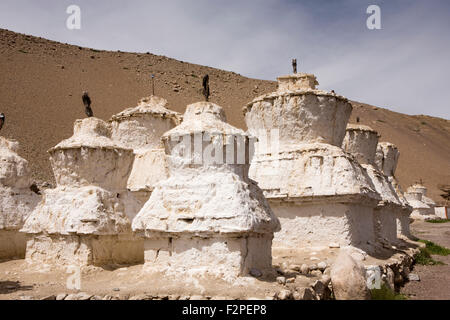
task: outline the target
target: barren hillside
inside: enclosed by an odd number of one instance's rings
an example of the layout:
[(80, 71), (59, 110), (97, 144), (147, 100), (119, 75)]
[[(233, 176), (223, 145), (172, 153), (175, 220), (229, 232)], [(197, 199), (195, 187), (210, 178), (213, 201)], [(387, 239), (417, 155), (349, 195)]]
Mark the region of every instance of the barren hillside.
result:
[[(134, 106), (141, 97), (148, 96), (151, 92), (150, 74), (155, 74), (156, 94), (167, 99), (171, 109), (182, 112), (187, 104), (201, 100), (201, 77), (206, 73), (210, 74), (211, 101), (223, 106), (231, 124), (246, 129), (241, 109), (248, 102), (258, 95), (275, 90), (276, 82), (245, 78), (236, 73), (188, 63), (148, 53), (131, 53), (102, 51), (59, 43), (0, 29), (0, 111), (6, 114), (6, 123), (0, 134), (19, 141), (21, 145), (21, 155), (28, 159), (35, 179), (49, 181), (53, 179), (46, 151), (63, 139), (71, 136), (74, 120), (85, 116), (81, 98), (82, 90), (88, 90), (92, 99), (94, 115), (106, 120), (123, 109)], [(362, 124), (367, 124), (380, 132), (383, 141), (393, 142), (399, 147), (401, 154), (397, 175), (405, 190), (409, 184), (422, 179), (428, 188), (430, 196), (437, 201), (441, 201), (437, 184), (450, 184), (450, 120), (424, 116), (411, 116), (355, 102), (351, 121), (355, 122), (356, 116), (360, 117)]]

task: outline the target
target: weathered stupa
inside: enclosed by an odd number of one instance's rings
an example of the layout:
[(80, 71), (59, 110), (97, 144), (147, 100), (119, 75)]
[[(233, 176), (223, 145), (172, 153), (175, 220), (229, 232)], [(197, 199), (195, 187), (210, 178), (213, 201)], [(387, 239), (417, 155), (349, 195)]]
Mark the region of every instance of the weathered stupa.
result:
[(88, 118), (75, 121), (73, 136), (49, 150), (51, 163), (57, 185), (56, 189), (46, 189), (42, 201), (26, 221), (22, 231), (29, 235), (26, 252), (26, 260), (31, 263), (46, 263), (58, 265), (97, 265), (131, 263), (143, 261), (143, 243), (132, 235), (131, 222), (140, 208), (139, 204), (126, 189), (128, 177), (131, 171), (134, 156), (133, 150), (124, 147), (111, 140), (110, 126), (102, 120), (95, 118)]
[(279, 224), (256, 184), (248, 178), (250, 138), (243, 131), (226, 123), (224, 111), (220, 106), (209, 102), (199, 102), (188, 106), (181, 124), (163, 135), (162, 139), (169, 164), (169, 178), (158, 183), (147, 202), (133, 221), (133, 230), (145, 238), (145, 264), (153, 270), (170, 272), (175, 271), (198, 271), (213, 275), (236, 276), (248, 273), (250, 269), (254, 268), (264, 272), (271, 269), (271, 248), (273, 232), (279, 230)]
[(397, 236), (411, 238), (410, 227), (410, 217), (412, 209), (405, 197), (401, 187), (396, 178), (395, 174), (400, 154), (398, 148), (394, 144), (387, 142), (378, 142), (375, 161), (378, 168), (388, 179), (388, 180), (393, 187), (403, 208), (400, 210), (395, 210), (397, 223)]
[(377, 192), (381, 195), (381, 199), (374, 211), (374, 225), (377, 242), (387, 245), (391, 245), (397, 241), (397, 231), (396, 212), (404, 210), (396, 192), (386, 176), (376, 167), (375, 160), (379, 137), (378, 133), (374, 130), (367, 126), (361, 125), (348, 125), (343, 143), (343, 149), (352, 154), (365, 169), (373, 184)]
[(427, 192), (427, 188), (420, 183), (416, 183), (408, 188), (405, 196), (408, 201), (412, 207), (413, 211), (411, 215), (411, 218), (419, 220), (430, 220), (438, 218), (435, 214), (435, 209), (434, 209), (436, 205), (434, 201), (426, 196)]
[(374, 243), (373, 222), (373, 210), (378, 202), (379, 198), (364, 170), (352, 156), (342, 150), (341, 146), (352, 107), (345, 97), (316, 89), (317, 81), (313, 74), (296, 73), (278, 78), (278, 90), (255, 99), (244, 108), (245, 119), (249, 132), (259, 139), (250, 170), (250, 177), (258, 182), (282, 226), (281, 231), (275, 234), (274, 247), (299, 248), (306, 246), (351, 245), (368, 251)]
[(30, 190), (31, 180), (30, 172), (28, 168), (28, 162), (17, 154), (19, 147), (18, 142), (10, 140), (0, 136), (0, 260), (4, 259), (21, 258), (25, 256), (26, 239), (24, 234), (19, 232), (23, 225), (26, 219), (40, 200), (40, 196)]
[(152, 96), (141, 99), (136, 107), (129, 108), (113, 116), (110, 121), (112, 133), (112, 139), (125, 146), (134, 150), (135, 158), (130, 176), (127, 183), (127, 188), (144, 204), (148, 199), (156, 183), (168, 177), (168, 170), (164, 150), (161, 145), (160, 139), (162, 134), (173, 128), (180, 123), (181, 115), (178, 113), (167, 109), (167, 100), (153, 95)]

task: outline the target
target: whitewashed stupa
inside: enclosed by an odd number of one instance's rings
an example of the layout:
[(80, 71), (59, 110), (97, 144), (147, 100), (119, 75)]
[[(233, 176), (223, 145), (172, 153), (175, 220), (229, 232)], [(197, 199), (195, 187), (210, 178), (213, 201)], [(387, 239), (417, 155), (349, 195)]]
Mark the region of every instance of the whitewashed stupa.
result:
[(171, 272), (199, 272), (216, 276), (237, 276), (247, 274), (253, 267), (264, 273), (271, 268), (271, 246), (274, 231), (279, 230), (279, 223), (264, 198), (262, 192), (253, 181), (248, 178), (250, 139), (243, 131), (226, 123), (225, 115), (222, 108), (210, 102), (199, 102), (188, 106), (181, 124), (163, 135), (162, 139), (169, 164), (169, 178), (158, 183), (147, 202), (133, 221), (133, 230), (145, 238), (145, 265), (153, 270)]
[(181, 115), (178, 113), (167, 109), (167, 100), (153, 95), (152, 96), (141, 99), (136, 107), (129, 108), (113, 116), (110, 121), (112, 133), (112, 139), (125, 146), (134, 150), (135, 158), (130, 176), (127, 183), (127, 188), (144, 204), (148, 199), (156, 183), (168, 177), (168, 169), (164, 151), (161, 145), (161, 139), (162, 134), (170, 130), (180, 123)]
[(400, 154), (398, 148), (394, 144), (387, 142), (379, 142), (377, 148), (375, 162), (379, 170), (386, 176), (393, 187), (402, 206), (402, 210), (395, 210), (397, 223), (397, 237), (404, 237), (411, 238), (410, 227), (410, 216), (412, 212), (412, 208), (409, 204), (405, 197), (401, 187), (395, 176), (395, 172), (397, 167), (398, 161)]
[(408, 188), (405, 196), (408, 201), (412, 207), (413, 211), (411, 215), (411, 218), (419, 220), (430, 220), (437, 219), (437, 216), (435, 214), (435, 208), (436, 204), (433, 200), (426, 196), (427, 192), (427, 188), (420, 183), (416, 183)]
[(258, 182), (282, 226), (281, 231), (275, 234), (274, 247), (287, 248), (336, 245), (344, 246), (351, 245), (368, 251), (374, 245), (373, 220), (373, 210), (380, 199), (364, 170), (352, 156), (342, 150), (341, 146), (352, 107), (345, 97), (316, 89), (317, 81), (313, 74), (296, 73), (278, 78), (278, 90), (255, 99), (244, 108), (245, 119), (250, 134), (255, 136), (259, 139), (250, 170), (250, 177)]
[(21, 258), (25, 256), (26, 239), (25, 235), (19, 232), (23, 225), (26, 219), (40, 200), (40, 196), (30, 190), (31, 180), (30, 172), (28, 166), (28, 162), (17, 154), (19, 147), (18, 141), (9, 140), (0, 135), (0, 260), (6, 259)]
[(386, 176), (379, 170), (375, 163), (375, 159), (376, 155), (379, 137), (378, 133), (374, 130), (367, 126), (361, 125), (348, 125), (343, 143), (343, 149), (352, 154), (365, 169), (373, 184), (377, 192), (381, 195), (381, 199), (374, 211), (374, 226), (376, 239), (379, 244), (390, 245), (397, 243), (397, 231), (396, 212), (403, 210), (402, 204), (396, 192)]
[(43, 200), (30, 215), (21, 231), (27, 233), (30, 239), (27, 243), (26, 256), (27, 262), (39, 264), (69, 265), (97, 265), (134, 263), (143, 261), (143, 242), (133, 236), (130, 223), (141, 206), (126, 189), (134, 158), (133, 150), (124, 147), (111, 140), (110, 126), (102, 120), (95, 118), (87, 118), (75, 122), (73, 136), (49, 150), (51, 163), (57, 185), (56, 189), (47, 189), (43, 195)]

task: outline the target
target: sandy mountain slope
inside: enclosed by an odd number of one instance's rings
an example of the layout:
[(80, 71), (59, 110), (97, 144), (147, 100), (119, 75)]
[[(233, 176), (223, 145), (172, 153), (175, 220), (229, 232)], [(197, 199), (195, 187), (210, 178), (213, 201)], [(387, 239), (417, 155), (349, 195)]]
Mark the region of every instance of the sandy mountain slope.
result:
[[(187, 104), (201, 100), (201, 79), (204, 74), (210, 75), (211, 96), (210, 100), (224, 107), (230, 124), (246, 129), (241, 108), (255, 97), (276, 90), (276, 82), (246, 78), (236, 73), (188, 63), (148, 53), (131, 53), (102, 51), (70, 45), (0, 29), (0, 111), (6, 114), (6, 123), (0, 134), (19, 140), (21, 147), (20, 154), (28, 159), (36, 180), (52, 182), (53, 178), (46, 151), (63, 139), (72, 135), (73, 123), (76, 119), (85, 117), (81, 98), (82, 90), (88, 90), (93, 102), (92, 106), (95, 116), (107, 120), (114, 114), (136, 105), (139, 99), (151, 93), (150, 74), (155, 74), (155, 94), (168, 99), (171, 109), (183, 112)], [(397, 174), (404, 188), (422, 178), (429, 191), (430, 196), (437, 201), (441, 201), (437, 184), (450, 184), (450, 121), (426, 116), (411, 116), (355, 102), (351, 121), (355, 122), (357, 116), (361, 118), (361, 123), (369, 125), (380, 132), (383, 141), (389, 141), (398, 145), (401, 155)]]

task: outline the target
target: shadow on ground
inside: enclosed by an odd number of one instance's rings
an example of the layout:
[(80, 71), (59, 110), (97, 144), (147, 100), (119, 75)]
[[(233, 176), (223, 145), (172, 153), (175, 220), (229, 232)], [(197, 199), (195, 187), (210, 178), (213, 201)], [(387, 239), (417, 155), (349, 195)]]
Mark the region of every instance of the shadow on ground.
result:
[(0, 294), (8, 294), (13, 293), (19, 291), (26, 291), (33, 290), (33, 286), (22, 286), (19, 281), (0, 281)]

